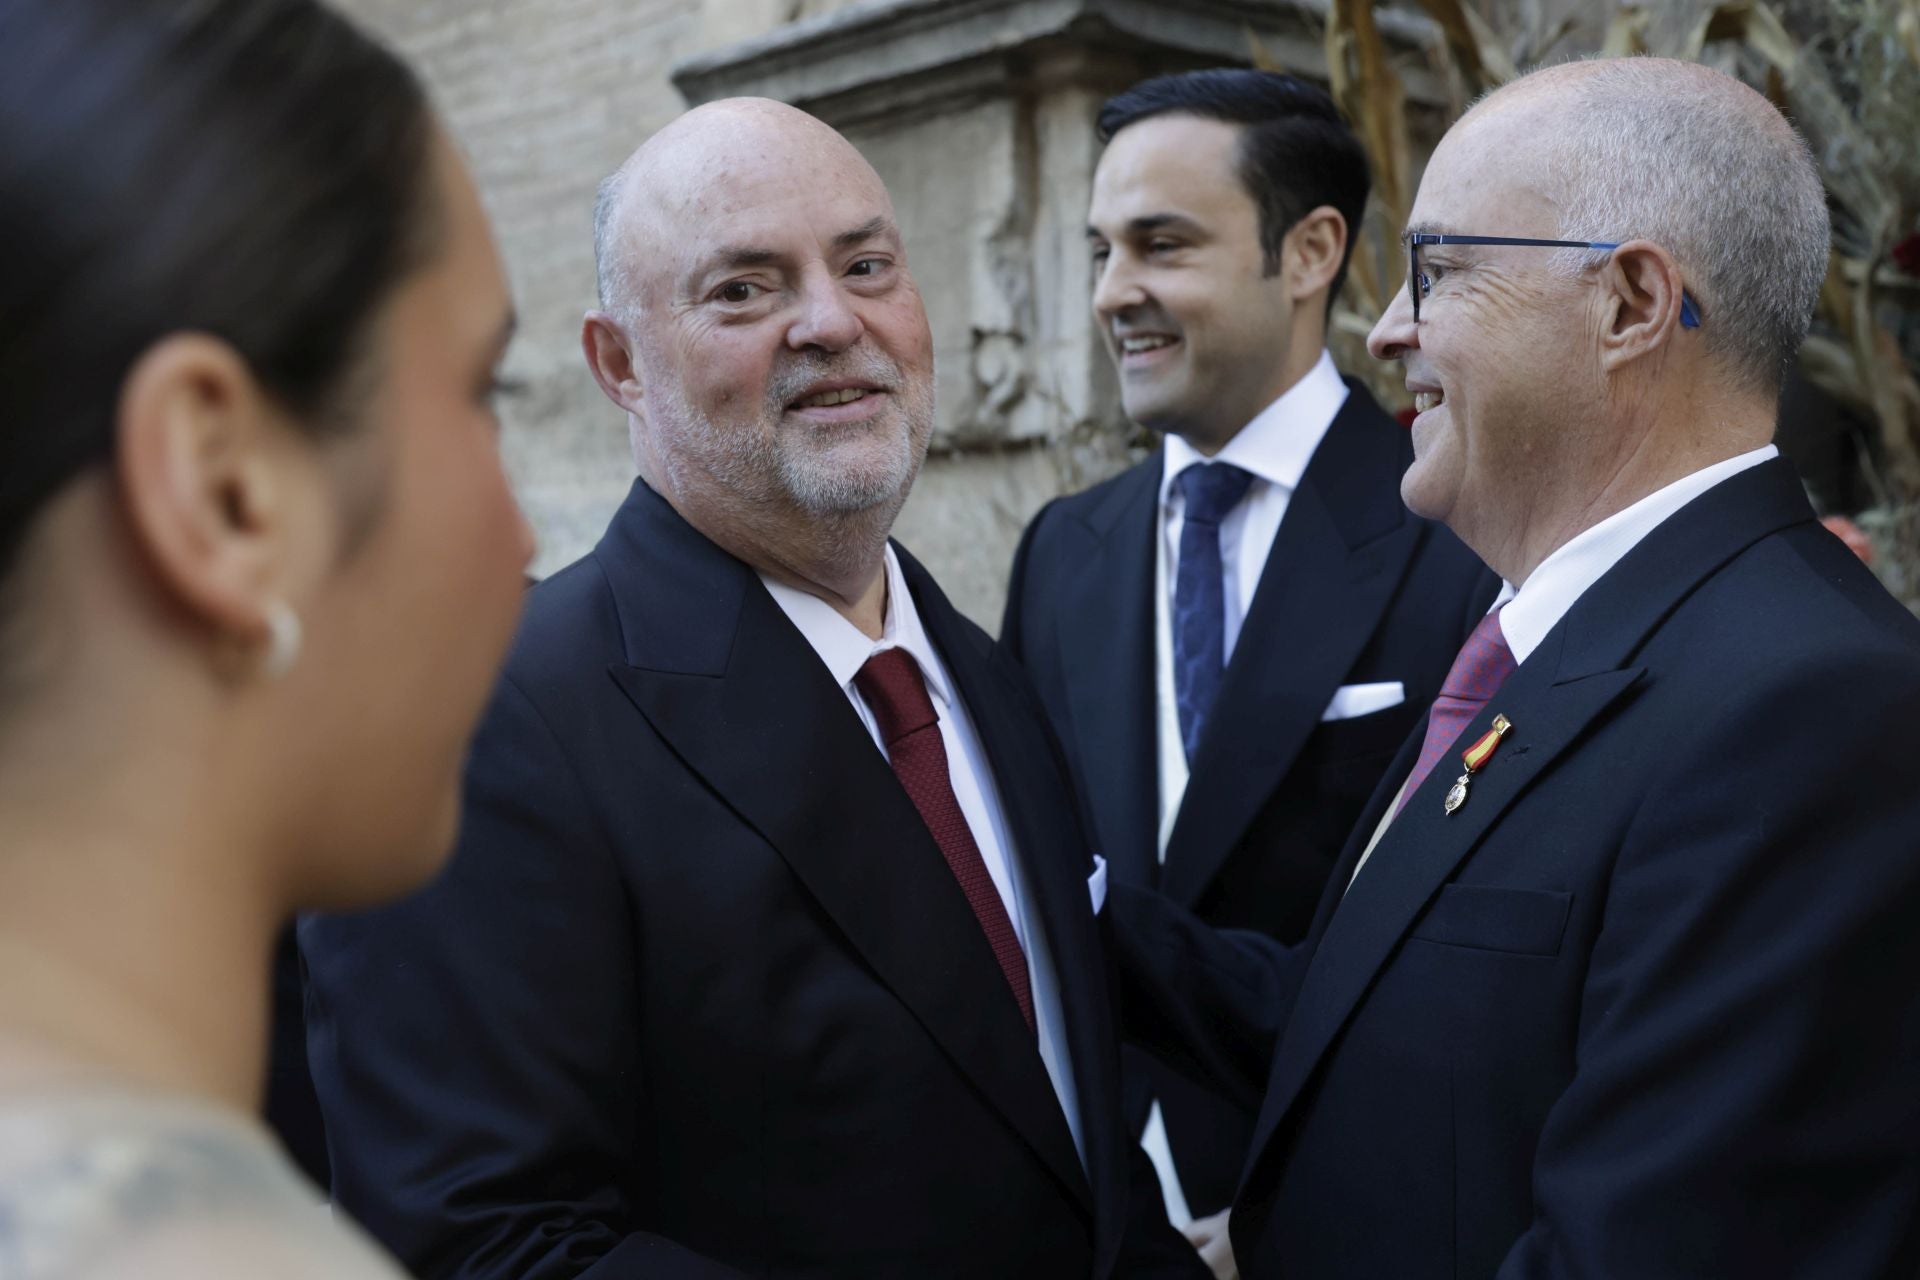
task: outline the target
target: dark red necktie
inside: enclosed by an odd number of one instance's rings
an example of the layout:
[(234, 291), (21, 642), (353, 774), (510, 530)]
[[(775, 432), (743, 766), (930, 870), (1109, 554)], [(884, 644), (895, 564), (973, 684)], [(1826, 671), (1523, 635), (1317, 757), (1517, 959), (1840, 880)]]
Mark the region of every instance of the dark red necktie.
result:
[(1395, 815), (1403, 806), (1496, 693), (1517, 665), (1500, 629), (1498, 608), (1484, 616), (1457, 656), (1432, 707), (1422, 749), (1396, 804)]
[(853, 682), (876, 719), (892, 768), (940, 849), (979, 922), (1030, 1029), (1035, 1022), (1027, 962), (1003, 902), (986, 867), (951, 785), (948, 759), (935, 712), (917, 664), (906, 651), (896, 648), (873, 654), (856, 675)]

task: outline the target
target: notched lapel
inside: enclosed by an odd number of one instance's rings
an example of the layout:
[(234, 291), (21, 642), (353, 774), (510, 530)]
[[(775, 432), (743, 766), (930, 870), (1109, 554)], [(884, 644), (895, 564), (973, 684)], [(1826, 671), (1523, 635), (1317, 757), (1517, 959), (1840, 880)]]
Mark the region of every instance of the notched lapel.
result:
[(1085, 1205), (1091, 1195), (1045, 1068), (977, 920), (916, 810), (828, 673), (769, 596), (743, 570), (738, 630), (712, 639), (718, 653), (732, 648), (720, 676), (614, 665), (611, 676), (671, 748), (774, 848), (885, 985), (912, 1011), (931, 1036)]
[(1271, 1135), (1296, 1100), (1300, 1090), (1421, 911), (1505, 811), (1599, 717), (1627, 693), (1643, 675), (1643, 668), (1627, 667), (1556, 681), (1557, 654), (1542, 649), (1515, 675), (1457, 741), (1470, 744), (1487, 730), (1495, 714), (1506, 714), (1515, 726), (1491, 762), (1472, 782), (1469, 801), (1453, 815), (1444, 815), (1441, 801), (1459, 773), (1459, 754), (1452, 750), (1406, 802), (1334, 912), (1310, 961), (1279, 1049), (1246, 1171), (1250, 1175)]
[(1311, 469), (1291, 499), (1206, 729), (1168, 848), (1162, 889), (1186, 907), (1199, 899), (1258, 810), (1296, 760), (1339, 685), (1378, 626), (1419, 543), (1420, 524), (1407, 517), (1359, 545), (1350, 545)]
[(1093, 814), (1097, 847), (1126, 881), (1154, 884), (1157, 863), (1158, 787), (1153, 605), (1158, 467), (1143, 467), (1115, 490), (1083, 526), (1091, 549), (1061, 598), (1056, 635), (1071, 710), (1076, 751)]

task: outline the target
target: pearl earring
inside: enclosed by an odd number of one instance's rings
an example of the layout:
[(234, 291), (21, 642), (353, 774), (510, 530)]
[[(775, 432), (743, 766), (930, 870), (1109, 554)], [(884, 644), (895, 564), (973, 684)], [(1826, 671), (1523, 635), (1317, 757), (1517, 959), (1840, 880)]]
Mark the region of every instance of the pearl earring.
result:
[(300, 657), (303, 640), (303, 628), (299, 617), (289, 605), (280, 600), (273, 600), (266, 607), (266, 621), (269, 633), (268, 644), (260, 667), (267, 677), (276, 680), (286, 675)]

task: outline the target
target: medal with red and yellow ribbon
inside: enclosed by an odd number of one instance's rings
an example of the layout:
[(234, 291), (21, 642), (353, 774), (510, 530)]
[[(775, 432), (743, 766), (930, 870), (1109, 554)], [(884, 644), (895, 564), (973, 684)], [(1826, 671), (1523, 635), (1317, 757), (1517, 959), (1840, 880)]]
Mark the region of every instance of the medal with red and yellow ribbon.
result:
[(1485, 765), (1512, 727), (1511, 722), (1502, 714), (1496, 714), (1490, 729), (1461, 754), (1466, 769), (1444, 797), (1444, 814), (1450, 816), (1466, 803), (1471, 777)]

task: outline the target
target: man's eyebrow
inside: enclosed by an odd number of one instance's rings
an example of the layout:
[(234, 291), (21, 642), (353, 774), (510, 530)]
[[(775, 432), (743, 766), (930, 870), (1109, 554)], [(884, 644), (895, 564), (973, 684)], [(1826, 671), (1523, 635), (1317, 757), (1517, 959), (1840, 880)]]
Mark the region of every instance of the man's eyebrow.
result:
[(1410, 224), (1401, 235), (1399, 240), (1403, 248), (1407, 245), (1411, 236), (1419, 234), (1456, 234), (1443, 224), (1431, 221), (1424, 221)]
[(709, 257), (701, 269), (703, 273), (724, 270), (772, 265), (780, 261), (782, 255), (775, 250), (751, 245), (724, 246)]
[(833, 247), (838, 250), (847, 249), (877, 238), (899, 239), (899, 233), (891, 220), (884, 215), (878, 215), (868, 221), (841, 233), (834, 238)]
[[(780, 251), (757, 245), (741, 244), (722, 247), (709, 256), (702, 265), (699, 274), (704, 275), (714, 272), (777, 265), (787, 257)], [(877, 238), (898, 239), (898, 231), (890, 219), (882, 214), (835, 236), (833, 249), (843, 250)]]
[[(1171, 229), (1197, 232), (1201, 230), (1200, 224), (1184, 214), (1167, 212), (1137, 216), (1128, 220), (1125, 225), (1125, 232), (1136, 236), (1149, 234), (1155, 231)], [(1086, 227), (1086, 234), (1089, 239), (1104, 237), (1104, 233), (1091, 224)]]

